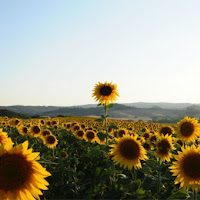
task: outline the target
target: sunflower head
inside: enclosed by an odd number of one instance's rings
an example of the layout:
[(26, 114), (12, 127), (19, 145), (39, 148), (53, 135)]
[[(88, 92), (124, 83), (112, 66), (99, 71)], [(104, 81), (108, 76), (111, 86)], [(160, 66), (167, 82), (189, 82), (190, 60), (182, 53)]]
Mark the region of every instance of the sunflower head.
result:
[(95, 141), (97, 136), (96, 137), (96, 132), (92, 130), (87, 130), (84, 135), (84, 139), (88, 142), (94, 142)]
[(116, 138), (116, 144), (113, 144), (109, 146), (113, 148), (110, 150), (110, 154), (113, 155), (112, 159), (115, 163), (116, 164), (120, 164), (120, 167), (124, 166), (124, 168), (128, 168), (130, 171), (133, 167), (136, 168), (141, 168), (141, 164), (140, 160), (144, 160), (147, 159), (146, 152), (146, 151), (139, 141), (136, 140), (136, 137), (134, 137), (131, 135), (124, 135), (124, 136), (120, 138)]
[(187, 147), (180, 149), (183, 151), (180, 151), (179, 150), (178, 155), (174, 155), (174, 156), (177, 161), (173, 162), (172, 166), (170, 167), (171, 171), (173, 174), (173, 176), (177, 176), (175, 180), (175, 184), (176, 184), (180, 183), (180, 187), (183, 187), (187, 189), (193, 188), (191, 189), (194, 190), (198, 191), (200, 188), (200, 149), (199, 147), (195, 147), (195, 145), (191, 145), (193, 146), (185, 146)]
[(170, 150), (174, 150), (175, 149), (172, 143), (172, 139), (170, 135), (169, 137), (168, 134), (166, 135), (161, 137), (156, 144), (156, 148), (157, 150), (156, 155), (157, 153), (157, 157), (159, 157), (161, 161), (168, 161), (169, 163), (171, 156), (172, 158), (172, 153), (171, 155)]
[(106, 104), (113, 103), (119, 95), (117, 91), (117, 86), (116, 84), (108, 83), (107, 82), (103, 83), (97, 82), (99, 83), (95, 85), (95, 88), (94, 88), (92, 97), (95, 97), (95, 100), (102, 104)]
[(199, 134), (199, 126), (198, 121), (194, 118), (186, 117), (182, 120), (177, 123), (178, 127), (177, 133), (180, 139), (187, 143), (190, 143), (192, 141), (194, 142)]
[(127, 129), (123, 128), (120, 128), (117, 132), (117, 137), (123, 137), (124, 134), (125, 136), (128, 132)]
[(0, 146), (0, 199), (23, 199), (21, 200), (30, 199), (36, 199), (34, 198), (40, 199), (39, 195), (42, 195), (41, 189), (46, 191), (49, 184), (45, 179), (47, 177), (52, 175), (36, 161), (39, 160), (39, 152), (32, 153), (32, 149), (28, 149), (28, 141), (25, 142), (14, 147), (12, 142), (10, 138), (6, 144)]
[(41, 132), (40, 127), (37, 125), (33, 125), (29, 128), (31, 129), (29, 130), (32, 137), (39, 137)]
[(57, 145), (58, 141), (54, 135), (46, 135), (48, 136), (44, 137), (43, 141), (46, 147), (47, 146), (49, 148), (53, 148)]
[(84, 130), (80, 129), (78, 130), (73, 133), (76, 138), (82, 140), (84, 138), (85, 132)]
[(165, 136), (166, 134), (171, 135), (174, 133), (174, 129), (170, 126), (164, 126), (160, 128), (159, 132), (160, 136), (163, 135)]

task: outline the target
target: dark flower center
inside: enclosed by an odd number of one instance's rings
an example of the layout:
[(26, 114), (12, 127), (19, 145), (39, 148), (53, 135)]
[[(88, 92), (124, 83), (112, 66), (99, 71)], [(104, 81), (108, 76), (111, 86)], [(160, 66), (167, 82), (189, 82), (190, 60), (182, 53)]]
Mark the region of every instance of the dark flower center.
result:
[(192, 123), (188, 122), (184, 122), (181, 126), (180, 130), (182, 135), (186, 137), (188, 137), (192, 135), (194, 131), (194, 125)]
[(181, 140), (177, 140), (177, 143), (181, 146), (183, 146), (183, 142)]
[(1, 156), (0, 157), (0, 190), (6, 191), (11, 191), (18, 190), (24, 187), (30, 179), (30, 178), (32, 175), (33, 171), (31, 163), (27, 161), (25, 157), (23, 155), (17, 154), (11, 154), (7, 153)]
[(170, 148), (171, 148), (169, 143), (168, 140), (164, 139), (165, 140), (160, 141), (157, 145), (158, 150), (160, 154), (167, 154), (169, 152)]
[(172, 133), (172, 129), (169, 127), (163, 127), (162, 129), (161, 127), (161, 132), (165, 137), (166, 134), (171, 135)]
[(134, 140), (130, 139), (127, 139), (121, 143), (119, 147), (119, 150), (122, 156), (123, 157), (127, 159), (134, 159), (139, 158), (140, 153), (140, 149), (139, 146)]
[(87, 138), (90, 140), (92, 140), (95, 136), (94, 132), (90, 131), (88, 131), (87, 134)]
[(22, 130), (24, 134), (25, 132), (25, 135), (28, 131), (27, 127), (23, 127), (23, 129)]
[(73, 127), (74, 132), (75, 131), (80, 129), (81, 128), (77, 125)]
[(100, 93), (101, 95), (105, 96), (109, 96), (112, 92), (112, 90), (110, 86), (103, 86), (102, 88), (101, 86)]
[(42, 133), (43, 137), (44, 136), (50, 135), (50, 132), (48, 130), (44, 130)]
[(118, 137), (122, 137), (125, 133), (125, 130), (119, 130), (118, 133)]
[(82, 130), (79, 130), (77, 133), (77, 134), (79, 137), (83, 137), (84, 133)]
[(150, 133), (146, 133), (142, 136), (145, 138), (146, 141), (148, 139), (150, 135), (148, 134)]
[(54, 136), (48, 136), (47, 139), (47, 143), (50, 144), (54, 144), (56, 140)]
[(184, 172), (187, 176), (191, 178), (198, 179), (200, 178), (200, 154), (198, 153), (192, 153), (188, 155), (183, 158), (182, 167)]
[(143, 147), (147, 150), (147, 151), (151, 149), (151, 147), (148, 143), (144, 143)]
[(40, 132), (40, 128), (37, 126), (33, 126), (32, 131), (33, 129), (33, 133), (38, 134)]

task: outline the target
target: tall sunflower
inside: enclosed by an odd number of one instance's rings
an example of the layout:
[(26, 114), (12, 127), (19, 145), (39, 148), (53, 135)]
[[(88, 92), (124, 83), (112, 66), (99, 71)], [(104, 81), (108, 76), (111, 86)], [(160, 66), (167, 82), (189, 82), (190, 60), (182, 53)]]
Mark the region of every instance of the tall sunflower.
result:
[(200, 147), (196, 148), (195, 145), (191, 145), (193, 146), (187, 146), (177, 153), (179, 154), (174, 156), (177, 161), (173, 162), (173, 165), (168, 168), (170, 168), (172, 173), (173, 173), (173, 176), (177, 176), (175, 180), (175, 184), (176, 184), (180, 183), (180, 187), (183, 187), (187, 189), (193, 188), (191, 189), (197, 191), (200, 187)]
[(40, 199), (39, 195), (42, 195), (41, 189), (46, 191), (49, 184), (45, 179), (45, 178), (51, 175), (48, 171), (37, 162), (39, 159), (39, 152), (32, 153), (32, 149), (28, 149), (28, 141), (27, 141), (14, 147), (10, 137), (8, 141), (5, 145), (0, 145), (0, 199), (12, 200), (13, 199), (27, 200), (28, 199), (32, 200), (36, 199)]
[(97, 82), (99, 83), (95, 85), (95, 88), (94, 88), (92, 97), (95, 97), (95, 100), (102, 104), (106, 104), (113, 103), (115, 101), (116, 101), (117, 96), (119, 96), (118, 92), (117, 91), (117, 84), (107, 83), (108, 82), (103, 83)]
[(113, 144), (109, 146), (113, 148), (110, 150), (110, 154), (113, 155), (112, 159), (115, 163), (116, 164), (120, 164), (120, 167), (124, 166), (125, 169), (126, 167), (130, 170), (134, 167), (135, 169), (143, 167), (141, 165), (141, 164), (140, 160), (144, 160), (148, 158), (146, 155), (146, 151), (139, 141), (136, 140), (136, 137), (134, 137), (131, 135), (124, 135), (124, 136), (119, 138), (115, 138), (116, 142), (116, 144)]
[(161, 136), (161, 137), (156, 144), (156, 149), (157, 149), (156, 153), (157, 157), (159, 157), (161, 161), (165, 162), (163, 161), (165, 161), (169, 162), (171, 157), (172, 157), (172, 153), (171, 155), (170, 150), (174, 150), (175, 149), (172, 143), (172, 139), (171, 136), (169, 136), (168, 134), (164, 136)]
[(198, 122), (195, 118), (185, 117), (185, 118), (177, 123), (178, 127), (177, 133), (180, 139), (185, 142), (188, 143), (192, 141), (194, 142), (199, 134), (199, 126)]

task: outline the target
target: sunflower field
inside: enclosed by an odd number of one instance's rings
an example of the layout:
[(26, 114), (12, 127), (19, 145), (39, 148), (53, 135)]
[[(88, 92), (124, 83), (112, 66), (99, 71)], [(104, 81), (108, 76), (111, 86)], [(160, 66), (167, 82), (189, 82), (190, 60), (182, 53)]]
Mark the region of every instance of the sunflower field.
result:
[(118, 94), (116, 85), (111, 83), (97, 83), (94, 89), (93, 96), (105, 112), (105, 114), (98, 118), (80, 117), (63, 117), (51, 118), (25, 119), (2, 117), (0, 119), (0, 199), (103, 199), (183, 199), (200, 199), (199, 189), (200, 187), (200, 133), (198, 121), (194, 118), (186, 117), (175, 124), (146, 123), (142, 121), (135, 122), (109, 119), (109, 109), (113, 106)]

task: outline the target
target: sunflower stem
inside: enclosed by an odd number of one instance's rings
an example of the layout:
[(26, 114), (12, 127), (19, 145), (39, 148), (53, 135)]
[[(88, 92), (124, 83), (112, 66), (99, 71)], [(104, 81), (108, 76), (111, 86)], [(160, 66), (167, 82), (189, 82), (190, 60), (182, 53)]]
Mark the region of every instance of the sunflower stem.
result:
[(195, 189), (193, 192), (193, 199), (196, 200), (197, 200), (197, 193)]
[(108, 134), (107, 121), (107, 107), (105, 102), (104, 106), (104, 110), (105, 116), (104, 115), (105, 119), (105, 123), (106, 137), (106, 144), (108, 147)]
[(130, 170), (133, 182), (134, 181), (135, 181), (137, 177), (136, 171), (134, 167), (132, 170)]
[(160, 185), (161, 187), (161, 162), (159, 158), (158, 163), (158, 171), (157, 169), (158, 175), (158, 180), (157, 193), (157, 199), (159, 200), (159, 196), (161, 188)]
[(53, 147), (53, 160), (55, 158), (55, 154), (54, 149)]

